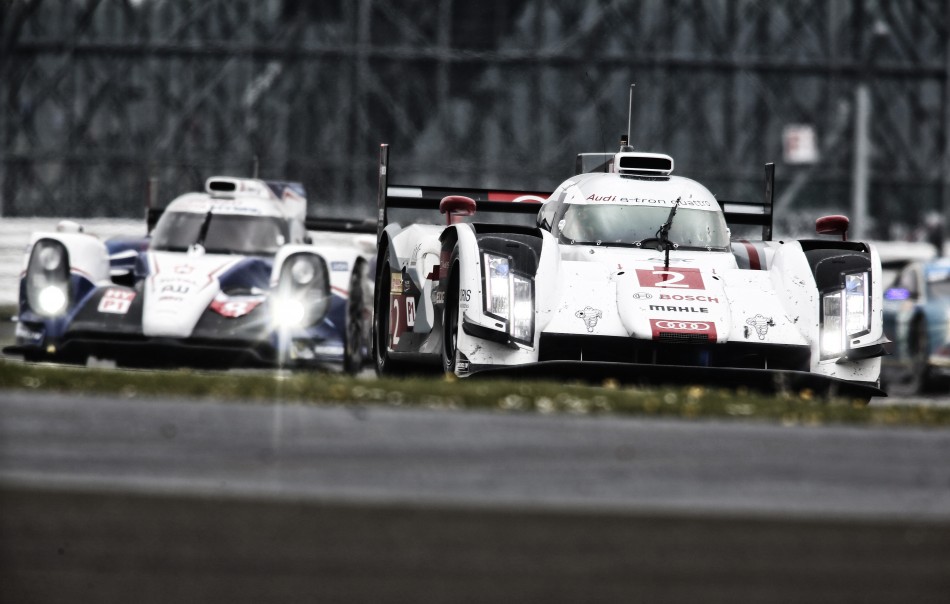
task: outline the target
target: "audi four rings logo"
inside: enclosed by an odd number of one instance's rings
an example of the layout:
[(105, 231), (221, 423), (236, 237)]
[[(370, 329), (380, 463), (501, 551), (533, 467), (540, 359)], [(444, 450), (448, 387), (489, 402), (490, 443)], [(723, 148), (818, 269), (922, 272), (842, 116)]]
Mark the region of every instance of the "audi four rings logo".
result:
[(638, 292), (633, 294), (633, 299), (652, 299), (652, 295), (650, 293), (644, 292)]
[(656, 327), (662, 329), (680, 330), (699, 331), (710, 331), (710, 324), (703, 322), (671, 321), (669, 320), (661, 320), (656, 322)]

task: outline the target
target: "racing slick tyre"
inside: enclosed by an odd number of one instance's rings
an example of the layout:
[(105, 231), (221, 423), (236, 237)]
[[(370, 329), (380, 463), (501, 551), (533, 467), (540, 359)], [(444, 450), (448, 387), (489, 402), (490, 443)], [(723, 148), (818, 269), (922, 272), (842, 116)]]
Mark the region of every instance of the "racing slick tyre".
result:
[(366, 319), (364, 309), (366, 294), (363, 286), (367, 269), (365, 262), (358, 262), (352, 274), (349, 285), (349, 297), (347, 305), (345, 335), (343, 367), (346, 373), (355, 374), (361, 370), (365, 361), (364, 354), (367, 333), (370, 327)]
[(457, 347), (458, 343), (459, 321), (459, 273), (455, 255), (453, 255), (446, 293), (443, 311), (443, 333), (442, 356), (442, 368), (445, 373), (455, 373), (458, 355)]
[(409, 370), (409, 365), (392, 360), (389, 355), (389, 323), (392, 300), (391, 295), (391, 281), (388, 242), (382, 241), (385, 251), (377, 266), (377, 277), (375, 287), (372, 346), (377, 375), (390, 375), (403, 374)]

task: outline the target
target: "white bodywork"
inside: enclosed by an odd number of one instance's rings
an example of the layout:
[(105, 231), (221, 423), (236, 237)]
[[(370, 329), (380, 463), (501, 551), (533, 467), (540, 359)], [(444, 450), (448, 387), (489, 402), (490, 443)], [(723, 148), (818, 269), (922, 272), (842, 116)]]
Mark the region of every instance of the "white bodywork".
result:
[[(695, 181), (674, 176), (638, 178), (612, 173), (581, 174), (564, 182), (546, 201), (539, 214), (541, 244), (533, 284), (533, 340), (527, 343), (489, 336), (506, 329), (504, 322), (487, 312), (485, 250), (480, 247), (481, 232), (466, 222), (445, 227), (415, 225), (389, 234), (390, 266), (394, 283), (403, 269), (423, 294), (414, 306), (399, 296), (390, 300), (390, 333), (395, 337), (391, 351), (399, 353), (398, 339), (408, 331), (424, 335), (438, 325), (441, 299), (458, 296), (459, 322), (455, 371), (459, 376), (492, 367), (534, 364), (545, 359), (542, 340), (545, 335), (613, 338), (649, 342), (669, 342), (681, 338), (713, 344), (745, 343), (810, 351), (810, 364), (797, 371), (873, 386), (879, 382), (880, 355), (850, 353), (868, 347), (880, 347), (883, 340), (881, 261), (872, 245), (864, 282), (867, 330), (849, 339), (839, 355), (822, 349), (821, 294), (812, 267), (800, 241), (730, 242), (719, 204), (711, 192)], [(721, 244), (704, 247), (700, 239), (720, 237), (713, 228), (682, 249), (672, 248), (667, 257), (662, 248), (601, 241), (568, 241), (563, 234), (571, 226), (554, 214), (567, 206), (602, 205), (635, 208), (630, 216), (637, 216), (637, 208), (661, 208), (664, 218), (676, 203), (679, 213), (672, 223), (674, 230), (684, 211), (707, 212), (710, 224), (721, 224), (725, 234)], [(447, 255), (444, 242), (451, 241), (459, 262), (451, 267), (442, 262), (440, 272), (431, 269)], [(435, 355), (441, 351), (435, 337), (427, 339), (416, 352)], [(459, 291), (446, 291), (444, 281), (452, 271), (458, 271)], [(820, 241), (809, 243), (809, 249), (821, 248)], [(649, 223), (649, 234), (660, 225)], [(396, 295), (406, 288), (393, 288)]]

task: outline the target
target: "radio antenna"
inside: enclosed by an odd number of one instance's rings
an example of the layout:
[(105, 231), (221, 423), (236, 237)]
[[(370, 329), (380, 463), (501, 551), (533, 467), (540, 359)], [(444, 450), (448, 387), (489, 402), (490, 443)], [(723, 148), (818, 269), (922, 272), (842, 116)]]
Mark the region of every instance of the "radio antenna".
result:
[(629, 91), (628, 116), (627, 140), (629, 145), (632, 140), (632, 122), (633, 100), (633, 95), (634, 91), (635, 83), (631, 83)]

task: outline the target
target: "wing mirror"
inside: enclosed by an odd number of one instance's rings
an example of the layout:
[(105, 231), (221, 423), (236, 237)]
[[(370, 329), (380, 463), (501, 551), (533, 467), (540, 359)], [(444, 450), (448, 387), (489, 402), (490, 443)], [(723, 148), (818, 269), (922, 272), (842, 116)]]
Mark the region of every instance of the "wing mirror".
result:
[(824, 235), (840, 235), (843, 241), (847, 241), (847, 233), (849, 225), (849, 217), (842, 215), (830, 215), (821, 217), (816, 220), (816, 233)]
[(456, 195), (451, 195), (443, 198), (440, 202), (439, 209), (441, 214), (446, 214), (446, 224), (451, 225), (460, 222), (461, 217), (474, 215), (476, 212), (476, 203), (472, 198)]

